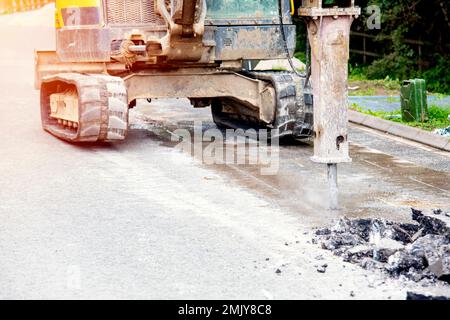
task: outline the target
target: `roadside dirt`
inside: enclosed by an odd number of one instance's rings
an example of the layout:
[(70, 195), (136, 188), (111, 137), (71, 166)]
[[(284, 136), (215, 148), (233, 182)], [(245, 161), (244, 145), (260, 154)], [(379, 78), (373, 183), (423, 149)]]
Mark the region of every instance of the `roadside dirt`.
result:
[(349, 95), (352, 96), (399, 96), (401, 91), (387, 88), (380, 82), (375, 81), (349, 81)]

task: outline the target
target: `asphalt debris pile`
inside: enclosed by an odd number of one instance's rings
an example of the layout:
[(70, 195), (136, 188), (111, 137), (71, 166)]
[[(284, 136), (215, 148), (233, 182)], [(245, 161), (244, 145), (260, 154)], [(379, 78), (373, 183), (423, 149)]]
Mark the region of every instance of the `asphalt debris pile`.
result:
[(406, 300), (426, 300), (424, 301), (433, 300), (441, 300), (450, 301), (450, 298), (445, 296), (436, 296), (426, 295), (418, 293), (411, 292), (407, 292), (407, 295)]
[(342, 257), (345, 261), (357, 264), (366, 269), (380, 269), (395, 277), (403, 276), (416, 282), (425, 281), (433, 282), (440, 281), (450, 282), (450, 228), (446, 222), (438, 216), (446, 216), (441, 210), (433, 210), (434, 216), (425, 215), (421, 211), (412, 209), (412, 218), (415, 223), (397, 223), (381, 219), (358, 219), (352, 220), (345, 218), (339, 220), (335, 226), (317, 230), (313, 241), (320, 244), (323, 249), (331, 250), (337, 255)]

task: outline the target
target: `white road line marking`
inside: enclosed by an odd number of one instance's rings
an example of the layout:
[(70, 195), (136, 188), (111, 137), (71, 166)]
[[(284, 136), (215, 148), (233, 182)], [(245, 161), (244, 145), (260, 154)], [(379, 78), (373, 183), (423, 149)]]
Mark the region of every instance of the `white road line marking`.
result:
[(384, 167), (370, 161), (364, 159), (363, 161), (371, 165), (384, 170), (387, 171), (391, 171), (391, 169)]
[(305, 168), (305, 166), (297, 161), (294, 161), (296, 164), (302, 168)]
[(274, 187), (261, 179), (258, 178), (243, 170), (238, 168), (237, 166), (229, 164), (226, 166), (238, 172), (243, 175), (256, 181), (259, 183), (263, 184), (266, 187), (277, 193), (280, 193), (280, 190)]
[(411, 177), (408, 178), (411, 180), (417, 182), (426, 186), (434, 188), (448, 194), (450, 194), (450, 192), (448, 190), (442, 189), (438, 187), (432, 185), (416, 179)]

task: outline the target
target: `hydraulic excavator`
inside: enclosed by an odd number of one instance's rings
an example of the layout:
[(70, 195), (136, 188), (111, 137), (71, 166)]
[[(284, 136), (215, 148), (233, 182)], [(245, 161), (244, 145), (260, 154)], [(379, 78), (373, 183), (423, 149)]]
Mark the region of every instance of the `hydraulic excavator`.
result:
[[(315, 151), (313, 160), (331, 165), (349, 161), (347, 134), (347, 68), (350, 24), (361, 13), (352, 0), (74, 0), (56, 0), (55, 24), (56, 28), (56, 51), (37, 51), (35, 85), (41, 92), (41, 116), (43, 129), (68, 142), (116, 141), (125, 139), (128, 128), (128, 109), (135, 107), (137, 99), (188, 98), (194, 108), (210, 107), (214, 121), (220, 126), (239, 127), (245, 124), (257, 128), (278, 129), (278, 135), (299, 138), (314, 137)], [(293, 69), (286, 71), (254, 71), (255, 61), (274, 59), (292, 59), (296, 45), (296, 27), (293, 23), (292, 15), (302, 16), (307, 25), (311, 56), (308, 72), (302, 74)]]

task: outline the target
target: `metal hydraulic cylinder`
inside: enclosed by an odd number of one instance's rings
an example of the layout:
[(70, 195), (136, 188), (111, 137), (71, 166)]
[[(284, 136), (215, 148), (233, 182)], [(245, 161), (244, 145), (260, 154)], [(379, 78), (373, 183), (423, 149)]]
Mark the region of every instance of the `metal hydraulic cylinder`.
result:
[(353, 6), (353, 1), (349, 1), (350, 6), (345, 8), (333, 7), (322, 8), (322, 1), (314, 1), (316, 7), (310, 5), (310, 1), (303, 1), (307, 3), (300, 8), (300, 15), (304, 17), (307, 24), (309, 40), (311, 48), (311, 77), (314, 99), (314, 155), (311, 160), (318, 163), (333, 164), (350, 162), (348, 142), (348, 69), (350, 28), (354, 18), (360, 14), (360, 9)]

